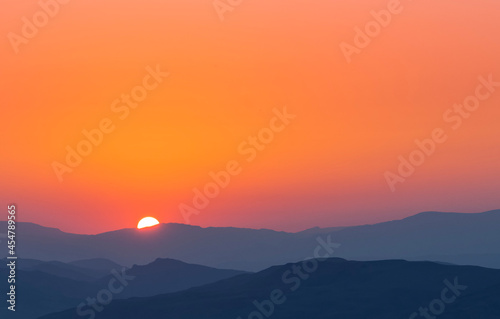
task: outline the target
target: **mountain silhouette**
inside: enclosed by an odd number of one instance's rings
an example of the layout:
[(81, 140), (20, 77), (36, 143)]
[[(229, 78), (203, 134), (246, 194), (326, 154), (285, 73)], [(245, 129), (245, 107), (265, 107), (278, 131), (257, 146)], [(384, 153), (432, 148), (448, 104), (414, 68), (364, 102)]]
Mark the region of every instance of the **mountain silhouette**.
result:
[[(469, 266), (446, 265), (430, 262), (413, 262), (394, 260), (361, 262), (332, 258), (317, 263), (315, 268), (311, 260), (307, 269), (304, 263), (287, 264), (282, 266), (275, 266), (254, 274), (246, 274), (184, 291), (145, 298), (137, 298), (113, 301), (98, 314), (100, 319), (142, 318), (157, 319), (163, 318), (182, 319), (202, 318), (207, 319), (264, 318), (270, 317), (278, 319), (328, 318), (367, 319), (408, 318), (414, 313), (418, 313), (420, 308), (436, 309), (436, 304), (443, 304), (444, 309), (439, 309), (439, 318), (458, 319), (500, 318), (500, 270)], [(44, 316), (40, 319), (74, 319), (79, 318), (74, 309)]]
[[(29, 223), (18, 223), (18, 256), (48, 261), (53, 260), (68, 262), (84, 259), (104, 258), (126, 266), (149, 263), (158, 258), (171, 258), (185, 262), (219, 268), (257, 271), (274, 265), (299, 261), (312, 256), (312, 250), (316, 244), (317, 237), (331, 236), (332, 240), (342, 245), (335, 251), (335, 256), (353, 260), (374, 260), (391, 259), (426, 260), (496, 268), (500, 268), (500, 233), (497, 226), (500, 222), (500, 210), (475, 214), (426, 212), (403, 219), (370, 225), (334, 228), (313, 228), (299, 233), (291, 233), (260, 229), (202, 227), (179, 224), (163, 224), (146, 229), (125, 229), (94, 235), (83, 235), (66, 233), (54, 228), (48, 228)], [(6, 251), (1, 251), (0, 257), (5, 257)], [(0, 227), (4, 227), (5, 222), (0, 222)]]
[(117, 269), (121, 267), (123, 267), (122, 266), (110, 260), (102, 258), (92, 258), (94, 259), (76, 260), (78, 261), (69, 262), (69, 264), (79, 267), (85, 268), (88, 269), (99, 270), (108, 272), (108, 274), (111, 269)]
[[(85, 261), (81, 261), (70, 263), (65, 263), (57, 261), (43, 261), (31, 259), (18, 259), (16, 268), (21, 270), (30, 271), (37, 271), (53, 275), (78, 281), (94, 281), (109, 274), (112, 269), (119, 269), (123, 267), (109, 260), (99, 259), (100, 265), (92, 265), (93, 260)], [(3, 259), (0, 265), (0, 268), (6, 268), (8, 261), (7, 259)]]
[[(98, 279), (88, 277), (79, 273), (74, 273), (75, 269), (92, 272), (96, 269), (86, 269), (59, 262), (42, 262), (29, 259), (26, 265), (18, 267), (16, 271), (16, 290), (18, 294), (15, 317), (21, 319), (34, 319), (42, 315), (78, 306), (88, 298), (95, 298), (98, 293), (104, 289), (109, 289), (109, 284), (113, 278), (118, 278), (123, 271), (126, 275), (135, 277), (128, 284), (123, 291), (114, 295), (114, 299), (133, 297), (146, 296), (178, 291), (202, 285), (245, 273), (240, 271), (216, 269), (204, 266), (190, 264), (170, 259), (159, 259), (148, 265), (134, 265), (130, 270), (120, 266), (111, 270), (114, 274), (107, 271), (106, 275)], [(106, 260), (94, 261), (77, 262), (80, 265), (107, 267), (115, 264)], [(13, 314), (3, 306), (0, 311), (1, 318)], [(8, 271), (4, 265), (0, 269), (0, 275), (4, 278), (8, 278)], [(7, 294), (7, 285), (3, 285), (0, 292)], [(18, 259), (18, 264), (22, 265), (25, 261)]]
[[(120, 298), (152, 296), (163, 293), (183, 290), (191, 287), (198, 286), (246, 273), (242, 271), (233, 270), (217, 269), (205, 266), (190, 264), (171, 259), (161, 259), (159, 258), (152, 263), (145, 265), (135, 265), (125, 273), (136, 278), (130, 281), (126, 289), (120, 294)], [(99, 280), (98, 286), (106, 287), (107, 284), (113, 276), (109, 275)]]

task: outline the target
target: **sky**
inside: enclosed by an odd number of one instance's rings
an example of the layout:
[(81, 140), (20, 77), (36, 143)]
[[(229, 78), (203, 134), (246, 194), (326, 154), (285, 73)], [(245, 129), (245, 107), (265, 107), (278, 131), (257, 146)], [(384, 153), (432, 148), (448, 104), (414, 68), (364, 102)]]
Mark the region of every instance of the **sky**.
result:
[[(212, 1), (184, 0), (41, 1), (47, 14), (37, 1), (1, 1), (4, 8), (0, 13), (1, 88), (0, 101), (0, 203), (6, 213), (0, 213), (0, 221), (7, 218), (7, 204), (16, 203), (18, 221), (32, 222), (70, 232), (91, 234), (135, 226), (142, 217), (151, 216), (164, 223), (188, 223), (201, 226), (265, 228), (295, 232), (315, 226), (324, 227), (365, 224), (403, 218), (424, 211), (480, 212), (500, 208), (500, 148), (500, 84), (500, 43), (498, 39), (500, 3), (493, 0), (397, 1), (363, 0), (359, 1), (275, 0)], [(220, 186), (214, 186), (212, 176), (220, 171)]]

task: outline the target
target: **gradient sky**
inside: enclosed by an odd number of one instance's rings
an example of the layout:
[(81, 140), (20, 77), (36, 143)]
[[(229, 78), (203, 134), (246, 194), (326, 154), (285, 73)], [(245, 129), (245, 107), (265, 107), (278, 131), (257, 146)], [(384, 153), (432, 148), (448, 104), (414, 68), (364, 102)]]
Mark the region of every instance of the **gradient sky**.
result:
[[(426, 210), (477, 212), (500, 208), (500, 124), (500, 87), (456, 131), (442, 119), (445, 111), (474, 93), (480, 75), (500, 80), (499, 1), (431, 0), (401, 1), (404, 10), (348, 64), (338, 45), (343, 42), (353, 43), (355, 28), (373, 20), (370, 11), (384, 9), (389, 1), (245, 0), (220, 20), (210, 0), (72, 1), (61, 6), (59, 12), (15, 53), (7, 36), (11, 31), (20, 35), (24, 16), (30, 18), (41, 9), (35, 0), (3, 1), (0, 23), (1, 78), (0, 165), (1, 220), (6, 220), (8, 202), (18, 204), (18, 221), (28, 221), (79, 233), (94, 233), (135, 226), (140, 218), (151, 215), (163, 222), (185, 222), (177, 206), (191, 203), (194, 188), (202, 188), (210, 179), (208, 172), (222, 170), (231, 159), (241, 163), (242, 172), (190, 222), (195, 225), (264, 228), (295, 231), (315, 226), (324, 227), (370, 223), (405, 217)], [(384, 178), (384, 172), (397, 170), (399, 155), (406, 156), (415, 149), (414, 139), (427, 139), (438, 126), (444, 129), (449, 139), (392, 193)], [(110, 118), (117, 127), (60, 183), (51, 166), (54, 161), (64, 162), (67, 146), (75, 147), (83, 138), (81, 131), (95, 129), (103, 118)], [(123, 121), (110, 108), (111, 102), (141, 83), (148, 66), (159, 66), (171, 74)], [(238, 151), (238, 145), (267, 126), (275, 109), (285, 107), (297, 117), (250, 163)]]

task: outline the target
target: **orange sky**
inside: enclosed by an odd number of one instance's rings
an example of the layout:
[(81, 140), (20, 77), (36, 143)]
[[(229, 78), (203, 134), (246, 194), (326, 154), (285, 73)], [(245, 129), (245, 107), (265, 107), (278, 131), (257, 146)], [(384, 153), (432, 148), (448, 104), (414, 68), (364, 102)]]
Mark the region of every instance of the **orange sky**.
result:
[[(183, 0), (68, 1), (31, 38), (13, 48), (11, 32), (22, 36), (23, 16), (31, 19), (41, 11), (38, 1), (2, 1), (4, 9), (0, 13), (1, 57), (0, 178), (1, 206), (16, 202), (19, 219), (74, 232), (93, 233), (134, 226), (141, 217), (154, 216), (162, 222), (185, 222), (178, 205), (192, 205), (193, 188), (202, 188), (210, 181), (209, 172), (224, 170), (228, 161), (238, 161), (241, 171), (190, 223), (203, 226), (229, 226), (299, 230), (314, 226), (322, 227), (368, 223), (400, 218), (425, 210), (475, 212), (500, 208), (500, 148), (500, 87), (455, 131), (443, 119), (444, 112), (474, 93), (481, 76), (500, 80), (500, 43), (498, 39), (500, 3), (493, 1), (401, 1), (401, 12), (348, 63), (339, 47), (342, 42), (353, 44), (355, 26), (362, 27), (374, 19), (369, 12), (385, 9), (392, 0), (290, 1), (245, 0), (220, 19), (211, 1)], [(443, 128), (449, 138), (393, 193), (383, 177), (386, 171), (397, 172), (399, 155), (406, 157), (415, 149), (414, 139), (428, 139), (435, 128)], [(56, 161), (65, 164), (66, 146), (75, 148), (84, 138), (82, 130), (93, 130), (107, 117), (115, 128), (60, 183), (51, 165)], [(270, 125), (274, 110), (285, 108), (296, 117), (250, 162), (237, 150), (240, 144)], [(124, 119), (110, 105), (143, 81), (147, 67), (157, 67), (170, 74)]]

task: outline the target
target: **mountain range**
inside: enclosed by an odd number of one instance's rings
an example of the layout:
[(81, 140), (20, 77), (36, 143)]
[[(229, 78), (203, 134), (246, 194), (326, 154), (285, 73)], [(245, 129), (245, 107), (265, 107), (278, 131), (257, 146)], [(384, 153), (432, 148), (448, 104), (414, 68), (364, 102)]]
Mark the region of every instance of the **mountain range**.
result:
[[(500, 233), (497, 226), (500, 222), (500, 210), (474, 214), (430, 212), (421, 213), (404, 219), (370, 225), (328, 228), (315, 228), (296, 233), (283, 232), (263, 229), (258, 230), (241, 228), (211, 227), (206, 228), (181, 224), (163, 224), (147, 229), (125, 229), (93, 235), (86, 235), (66, 233), (54, 228), (49, 228), (30, 223), (18, 223), (18, 248), (17, 252), (19, 257), (48, 261), (72, 262), (76, 260), (101, 258), (108, 259), (125, 266), (150, 263), (159, 258), (170, 258), (196, 264), (217, 268), (257, 271), (276, 265), (299, 261), (310, 257), (319, 237), (325, 240), (330, 236), (331, 240), (341, 245), (335, 250), (335, 257), (364, 261), (389, 259), (426, 260), (496, 268), (500, 268)], [(0, 258), (6, 257), (6, 251), (1, 251)], [(6, 222), (0, 222), (0, 227), (4, 228)]]
[[(118, 288), (122, 291), (113, 295), (113, 299), (150, 296), (164, 293), (184, 290), (189, 288), (206, 284), (245, 273), (241, 271), (217, 269), (199, 265), (188, 264), (180, 261), (169, 259), (158, 259), (148, 265), (136, 265), (128, 269), (103, 259), (95, 260), (84, 260), (68, 264), (60, 262), (45, 262), (34, 260), (17, 259), (16, 288), (18, 294), (17, 307), (14, 318), (25, 319), (35, 319), (41, 315), (74, 307), (86, 302), (87, 298), (94, 298), (104, 289)], [(0, 266), (0, 278), (7, 278), (8, 270), (5, 259)], [(0, 314), (13, 315), (3, 306), (0, 310)], [(123, 273), (127, 281), (124, 285), (126, 289), (120, 288)], [(102, 271), (102, 267), (107, 268), (100, 278), (95, 271)], [(7, 295), (7, 285), (2, 285), (2, 294)], [(117, 268), (108, 268), (112, 266)]]
[[(380, 319), (432, 318), (457, 319), (500, 319), (500, 270), (469, 266), (446, 265), (430, 262), (411, 262), (400, 260), (372, 261), (363, 262), (332, 258), (322, 261), (312, 261), (275, 266), (254, 274), (245, 274), (188, 290), (146, 298), (136, 298), (114, 301), (102, 309), (97, 318), (104, 319), (138, 318), (161, 319), (165, 318), (180, 319), (243, 319), (258, 318), (295, 319), (313, 318)], [(81, 318), (74, 308), (65, 311), (44, 316), (39, 319), (73, 319)]]

